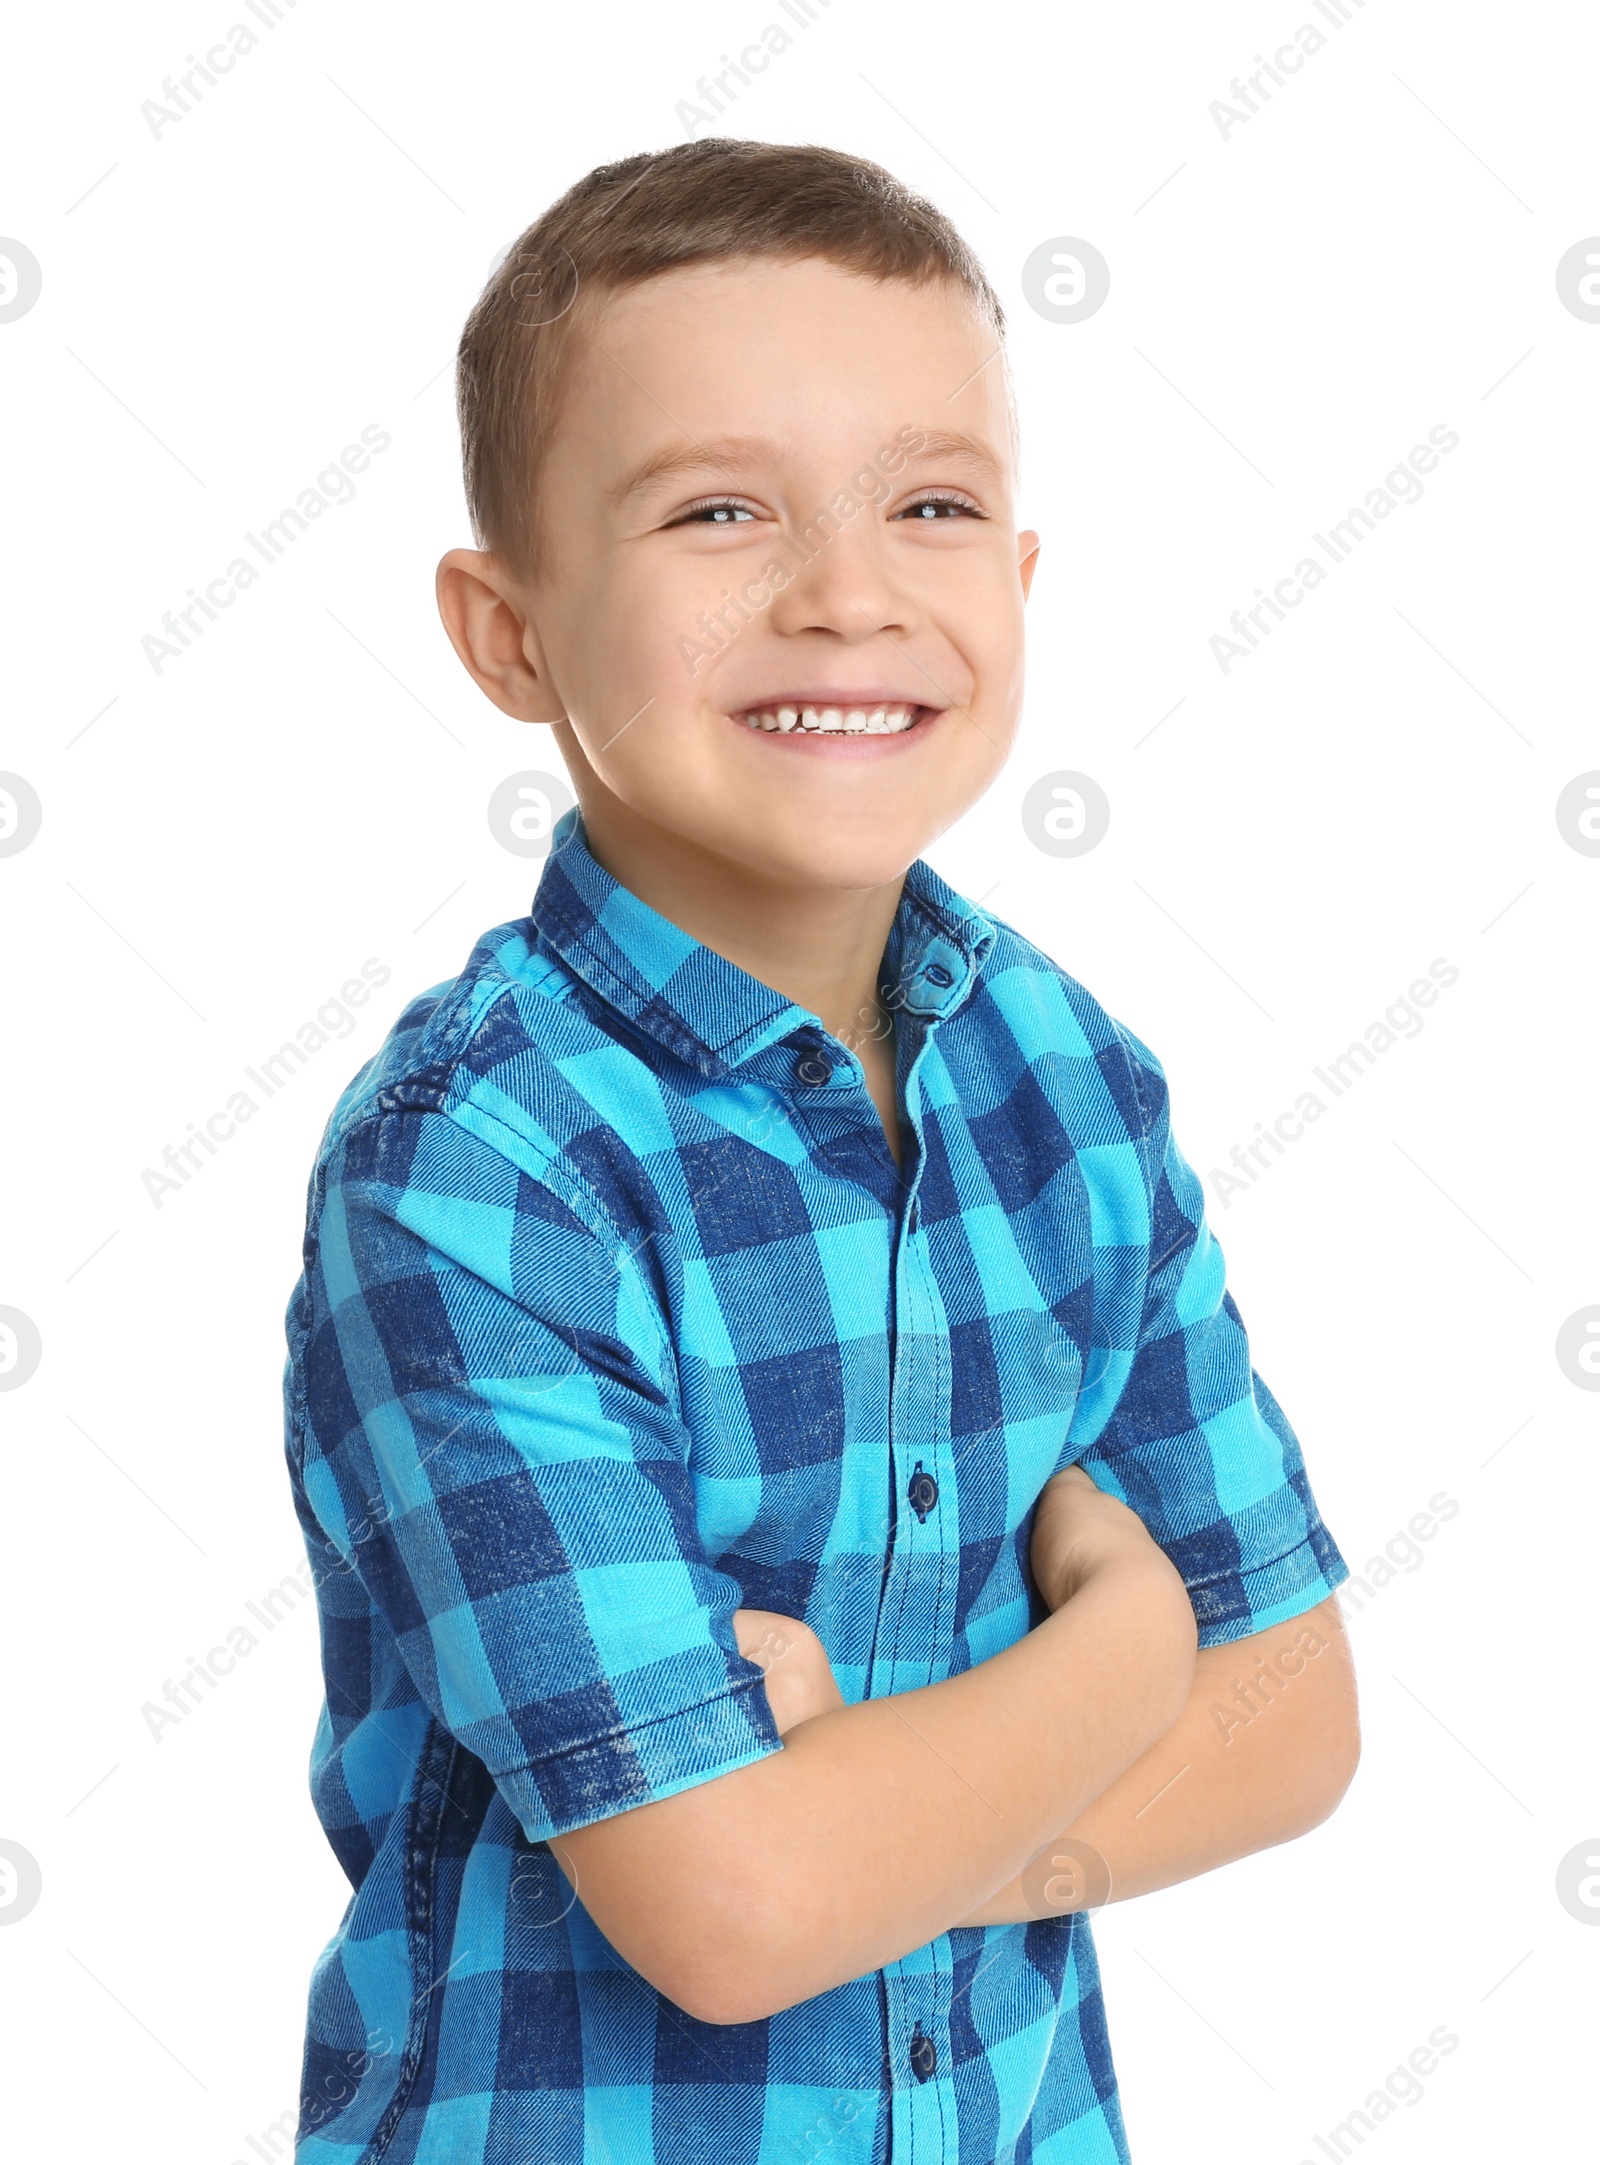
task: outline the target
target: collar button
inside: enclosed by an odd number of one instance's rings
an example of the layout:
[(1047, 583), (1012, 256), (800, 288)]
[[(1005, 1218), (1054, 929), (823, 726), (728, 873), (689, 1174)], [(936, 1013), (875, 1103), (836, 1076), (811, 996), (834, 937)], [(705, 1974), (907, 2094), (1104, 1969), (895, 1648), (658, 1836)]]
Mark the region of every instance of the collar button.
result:
[(935, 963), (928, 966), (924, 974), (929, 983), (942, 988), (950, 986), (954, 981), (952, 973), (943, 965)]

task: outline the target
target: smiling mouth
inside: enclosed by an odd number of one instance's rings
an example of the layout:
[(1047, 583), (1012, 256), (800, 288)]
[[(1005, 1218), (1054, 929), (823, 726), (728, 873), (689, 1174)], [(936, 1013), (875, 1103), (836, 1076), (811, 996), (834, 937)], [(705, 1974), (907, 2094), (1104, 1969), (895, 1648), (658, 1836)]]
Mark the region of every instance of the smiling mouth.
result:
[(857, 706), (780, 705), (745, 710), (731, 718), (751, 729), (772, 733), (804, 732), (813, 734), (900, 735), (913, 728), (924, 715), (935, 711), (918, 704), (885, 704)]

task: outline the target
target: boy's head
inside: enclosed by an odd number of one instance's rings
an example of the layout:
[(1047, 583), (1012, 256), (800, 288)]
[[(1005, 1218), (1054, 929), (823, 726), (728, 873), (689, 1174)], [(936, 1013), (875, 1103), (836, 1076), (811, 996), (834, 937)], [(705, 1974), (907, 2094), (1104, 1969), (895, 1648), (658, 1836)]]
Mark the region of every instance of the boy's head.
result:
[(554, 723), (597, 853), (706, 860), (778, 889), (862, 889), (890, 882), (987, 787), (1009, 750), (1022, 694), (1021, 614), (1038, 539), (1015, 529), (1014, 426), (999, 304), (973, 255), (942, 215), (875, 166), (825, 149), (706, 139), (592, 172), (527, 230), (491, 279), (462, 333), (458, 379), (466, 487), (479, 549), (450, 551), (439, 568), (440, 605), (457, 651), (487, 694), (516, 719)]

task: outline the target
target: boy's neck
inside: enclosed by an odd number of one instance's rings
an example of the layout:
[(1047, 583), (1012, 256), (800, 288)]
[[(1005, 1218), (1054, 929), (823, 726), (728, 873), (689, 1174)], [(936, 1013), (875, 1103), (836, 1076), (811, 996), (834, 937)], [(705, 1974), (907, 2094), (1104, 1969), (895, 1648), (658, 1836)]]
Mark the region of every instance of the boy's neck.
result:
[(879, 972), (904, 883), (904, 875), (873, 889), (781, 887), (765, 882), (745, 868), (705, 852), (643, 819), (610, 795), (582, 805), (585, 839), (596, 862), (630, 892), (706, 947), (817, 1016), (831, 1033), (853, 1048), (882, 1029)]

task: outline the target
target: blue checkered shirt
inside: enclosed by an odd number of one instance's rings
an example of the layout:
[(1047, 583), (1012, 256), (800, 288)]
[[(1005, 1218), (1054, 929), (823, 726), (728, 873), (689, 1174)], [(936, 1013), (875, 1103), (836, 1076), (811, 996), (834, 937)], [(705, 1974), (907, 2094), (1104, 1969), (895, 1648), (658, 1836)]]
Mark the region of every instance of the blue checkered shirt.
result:
[(885, 951), (906, 1161), (896, 1169), (858, 1059), (809, 1013), (686, 935), (596, 864), (575, 811), (559, 822), (529, 916), (486, 932), (455, 979), (416, 998), (334, 1107), (310, 1182), (303, 1274), (288, 1306), (287, 1463), (317, 1588), (326, 1690), (310, 1760), (314, 1804), (353, 1893), (311, 1976), (297, 2159), (312, 2165), (878, 2165), (1105, 2165), (1128, 2158), (1088, 1917), (950, 1930), (896, 1961), (757, 2022), (712, 2026), (666, 2000), (606, 1939), (558, 1869), (550, 1837), (705, 1782), (781, 1749), (759, 1667), (738, 1653), (731, 1618), (744, 1605), (807, 1619), (851, 1704), (944, 1680), (1009, 1647), (1046, 1613), (1026, 1568), (1034, 1501), (1050, 1475), (1076, 1460), (1139, 1513), (1189, 1586), (1204, 1646), (1250, 1634), (1315, 1606), (1348, 1574), (1311, 1495), (1296, 1438), (1252, 1362), (1195, 1174), (1171, 1139), (1163, 1071), (1149, 1050), (1040, 950), (914, 864)]

